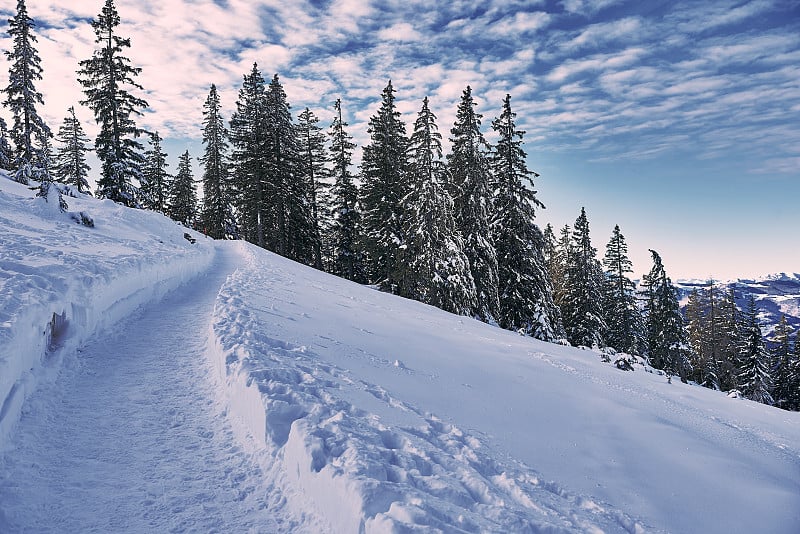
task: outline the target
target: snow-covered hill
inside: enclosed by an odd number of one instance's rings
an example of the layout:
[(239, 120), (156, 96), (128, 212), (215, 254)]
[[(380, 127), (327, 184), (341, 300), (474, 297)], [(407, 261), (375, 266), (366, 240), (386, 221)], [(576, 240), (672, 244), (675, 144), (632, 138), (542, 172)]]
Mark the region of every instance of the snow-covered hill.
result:
[[(0, 530), (227, 530), (314, 532), (796, 532), (800, 521), (800, 415), (680, 383), (638, 366), (634, 372), (619, 371), (594, 352), (547, 344), (333, 277), (240, 242), (185, 241), (182, 228), (160, 216), (89, 199), (70, 199), (70, 209), (87, 211), (97, 224), (88, 230), (46, 207), (28, 189), (0, 177), (0, 428)], [(138, 383), (132, 359), (144, 368)], [(238, 444), (227, 442), (228, 424)]]

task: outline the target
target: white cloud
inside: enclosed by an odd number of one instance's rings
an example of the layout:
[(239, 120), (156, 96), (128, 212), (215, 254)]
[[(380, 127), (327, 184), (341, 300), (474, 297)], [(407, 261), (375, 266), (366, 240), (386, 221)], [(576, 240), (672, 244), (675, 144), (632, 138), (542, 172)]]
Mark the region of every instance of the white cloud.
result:
[(406, 22), (401, 22), (382, 29), (377, 32), (377, 37), (382, 40), (404, 42), (413, 42), (422, 40), (423, 36), (410, 24)]
[(576, 60), (569, 60), (559, 65), (550, 71), (545, 78), (549, 81), (557, 83), (562, 82), (575, 75), (588, 71), (605, 71), (620, 67), (624, 67), (634, 63), (648, 53), (646, 49), (639, 47), (632, 47), (617, 53), (605, 54), (597, 54), (586, 59)]
[(547, 27), (553, 17), (549, 14), (541, 11), (529, 12), (521, 11), (503, 18), (494, 22), (487, 28), (494, 34), (503, 36), (507, 38), (511, 38), (533, 33), (538, 31)]
[(606, 22), (593, 24), (588, 26), (579, 32), (575, 36), (559, 45), (561, 53), (573, 53), (578, 50), (589, 48), (597, 48), (608, 43), (616, 41), (622, 41), (629, 42), (634, 41), (640, 36), (643, 26), (641, 19), (637, 17), (627, 17), (622, 19)]
[(754, 0), (737, 6), (735, 2), (713, 2), (698, 4), (683, 4), (677, 5), (673, 12), (668, 16), (668, 20), (678, 21), (677, 29), (682, 32), (695, 33), (704, 32), (727, 25), (738, 23), (753, 17), (758, 14), (771, 10), (776, 6), (772, 0)]
[(562, 2), (564, 9), (568, 12), (588, 16), (593, 15), (610, 6), (621, 3), (622, 0), (563, 0)]

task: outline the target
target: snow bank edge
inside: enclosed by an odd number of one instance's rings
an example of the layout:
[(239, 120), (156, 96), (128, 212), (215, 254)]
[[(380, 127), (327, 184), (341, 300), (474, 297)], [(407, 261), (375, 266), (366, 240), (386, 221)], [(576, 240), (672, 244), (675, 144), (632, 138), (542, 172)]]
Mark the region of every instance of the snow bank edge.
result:
[(57, 301), (41, 302), (27, 306), (16, 322), (10, 338), (6, 338), (0, 348), (0, 353), (6, 356), (0, 365), (0, 448), (6, 445), (19, 419), (24, 402), (35, 389), (43, 377), (53, 375), (63, 363), (64, 357), (75, 351), (92, 336), (113, 326), (147, 302), (159, 299), (207, 269), (214, 255), (214, 247), (205, 245), (193, 248), (191, 254), (180, 254), (167, 258), (160, 257), (157, 263), (139, 262), (135, 267), (106, 280), (104, 284), (91, 287), (82, 286), (77, 283), (65, 290)]

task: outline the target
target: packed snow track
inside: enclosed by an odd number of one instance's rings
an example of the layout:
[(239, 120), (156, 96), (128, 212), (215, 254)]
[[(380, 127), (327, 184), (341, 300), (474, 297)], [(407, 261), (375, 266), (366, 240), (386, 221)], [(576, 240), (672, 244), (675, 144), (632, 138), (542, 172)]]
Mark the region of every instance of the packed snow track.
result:
[(41, 388), (30, 398), (0, 466), (0, 531), (5, 532), (232, 532), (292, 530), (292, 519), (280, 513), (280, 498), (262, 475), (260, 459), (242, 451), (215, 396), (210, 365), (205, 357), (206, 335), (217, 291), (234, 267), (235, 252), (220, 248), (210, 270), (158, 302), (150, 303), (112, 330), (99, 333), (72, 358), (68, 358), (51, 387)]

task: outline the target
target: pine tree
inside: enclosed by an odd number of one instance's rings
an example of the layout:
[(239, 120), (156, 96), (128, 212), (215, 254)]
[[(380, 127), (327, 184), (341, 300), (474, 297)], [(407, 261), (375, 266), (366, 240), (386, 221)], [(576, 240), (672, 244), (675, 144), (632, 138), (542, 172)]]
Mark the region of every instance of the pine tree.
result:
[(199, 159), (204, 168), (202, 180), (204, 194), (203, 203), (202, 222), (205, 233), (215, 239), (222, 239), (236, 234), (235, 223), (233, 216), (232, 199), (229, 184), (227, 155), (228, 151), (228, 133), (224, 125), (220, 110), (221, 105), (216, 86), (212, 84), (207, 98), (204, 104), (203, 119), (203, 142), (205, 146), (204, 155)]
[(377, 114), (370, 117), (368, 129), (370, 141), (363, 149), (361, 168), (361, 204), (363, 208), (363, 224), (365, 247), (370, 281), (380, 286), (383, 290), (397, 293), (400, 289), (400, 281), (395, 278), (398, 271), (398, 259), (400, 248), (405, 241), (402, 229), (403, 221), (403, 200), (410, 190), (407, 159), (408, 143), (406, 128), (395, 105), (394, 89), (390, 81), (382, 93), (382, 102)]
[(711, 344), (709, 340), (709, 310), (707, 294), (695, 287), (690, 294), (685, 311), (686, 326), (688, 342), (691, 349), (690, 354), (690, 360), (692, 367), (691, 378), (700, 385), (714, 389), (719, 388), (718, 369), (718, 362), (709, 348)]
[(332, 189), (332, 219), (329, 239), (332, 251), (332, 263), (331, 270), (335, 274), (360, 283), (366, 282), (366, 276), (359, 239), (361, 228), (361, 216), (358, 205), (358, 191), (351, 173), (352, 156), (355, 146), (350, 135), (346, 131), (347, 124), (342, 117), (341, 100), (337, 99), (334, 105), (335, 115), (328, 134), (331, 142), (329, 159), (332, 164), (331, 174), (334, 181)]
[(692, 379), (698, 383), (707, 387), (726, 391), (737, 388), (738, 355), (741, 344), (739, 338), (740, 320), (733, 287), (723, 293), (711, 278), (705, 286), (693, 289), (686, 310), (686, 323), (691, 349)]
[(572, 246), (567, 258), (566, 281), (566, 289), (561, 310), (564, 327), (568, 341), (575, 346), (603, 346), (606, 326), (603, 316), (603, 288), (604, 280), (601, 267), (596, 257), (596, 250), (591, 244), (588, 219), (584, 207), (573, 226)]
[[(566, 224), (560, 229), (558, 239), (552, 244), (545, 246), (545, 250), (552, 248), (549, 259), (547, 259), (547, 269), (553, 290), (553, 299), (554, 303), (560, 310), (563, 305), (566, 294), (567, 259), (571, 248), (571, 240), (572, 230), (570, 226)], [(552, 239), (556, 239), (554, 235)]]
[(143, 179), (141, 170), (143, 165), (142, 146), (137, 139), (144, 131), (136, 126), (133, 116), (142, 114), (140, 110), (148, 106), (146, 101), (133, 95), (129, 89), (143, 89), (135, 80), (141, 69), (130, 66), (130, 59), (122, 55), (124, 49), (131, 46), (130, 39), (120, 37), (116, 33), (121, 20), (112, 0), (106, 0), (104, 7), (96, 20), (92, 21), (98, 47), (91, 58), (80, 62), (79, 81), (87, 98), (81, 103), (90, 107), (100, 128), (95, 144), (96, 153), (102, 164), (102, 172), (98, 185), (97, 196), (132, 206), (138, 206), (138, 189), (133, 182)]
[(403, 234), (407, 237), (401, 252), (398, 275), (400, 294), (460, 315), (470, 315), (474, 309), (476, 297), (475, 288), (468, 261), (463, 249), (463, 242), (453, 216), (453, 201), (446, 189), (447, 171), (442, 160), (441, 138), (426, 96), (414, 126), (414, 130), (410, 140), (410, 173), (415, 186), (404, 200), (405, 211)]
[(171, 177), (166, 169), (169, 165), (166, 160), (167, 154), (162, 151), (161, 143), (162, 139), (157, 131), (150, 135), (150, 149), (143, 154), (145, 159), (142, 174), (140, 196), (141, 203), (144, 208), (162, 213), (166, 213), (168, 205), (168, 195), (171, 189)]
[(740, 349), (740, 358), (739, 377), (741, 391), (746, 398), (766, 404), (772, 404), (773, 400), (770, 394), (771, 380), (769, 366), (769, 355), (764, 343), (758, 317), (758, 311), (754, 298), (751, 294), (748, 299), (748, 305), (744, 315), (744, 321), (742, 327), (742, 345)]
[(792, 402), (793, 393), (792, 360), (792, 355), (790, 343), (790, 330), (784, 314), (782, 314), (778, 324), (775, 329), (772, 340), (774, 345), (771, 356), (772, 363), (771, 368), (771, 372), (773, 379), (773, 388), (771, 393), (775, 406), (786, 409), (791, 406)]
[(189, 153), (187, 149), (179, 158), (178, 171), (172, 183), (169, 198), (169, 213), (171, 218), (189, 228), (193, 227), (197, 214), (197, 206), (198, 202), (193, 173), (191, 167), (191, 162)]
[[(514, 121), (516, 114), (512, 112), (509, 94), (504, 99), (502, 114), (491, 123), (499, 139), (491, 154), (490, 161), (496, 190), (493, 201), (495, 213), (490, 226), (498, 264), (498, 293), (499, 299), (498, 322), (501, 327), (520, 331), (546, 341), (557, 339), (563, 336), (560, 313), (554, 303), (543, 257), (544, 239), (541, 231), (534, 221), (536, 207), (545, 208), (537, 198), (532, 179), (539, 175), (527, 168), (526, 155), (522, 148), (522, 140), (525, 132), (517, 129)], [(531, 184), (531, 188), (526, 188), (525, 183)]]
[(686, 342), (686, 335), (675, 289), (665, 270), (660, 256), (657, 252), (650, 250), (653, 260), (653, 266), (642, 282), (644, 302), (645, 326), (649, 361), (653, 367), (663, 369), (669, 376), (678, 375), (683, 381), (690, 375), (691, 367), (688, 358), (689, 348)]
[(606, 334), (606, 343), (617, 351), (635, 355), (642, 354), (644, 342), (644, 329), (636, 298), (636, 284), (627, 276), (632, 273), (632, 263), (627, 255), (628, 250), (624, 236), (621, 232), (619, 226), (615, 225), (612, 235), (607, 245), (603, 262), (607, 281), (604, 299), (605, 305), (604, 315), (607, 327)]
[[(18, 0), (16, 15), (8, 21), (9, 26), (8, 33), (13, 43), (12, 50), (4, 52), (10, 63), (8, 85), (5, 89), (6, 99), (4, 103), (11, 111), (13, 118), (13, 125), (10, 133), (15, 146), (15, 151), (11, 166), (15, 170), (14, 179), (26, 185), (30, 178), (47, 183), (51, 180), (47, 171), (46, 156), (42, 142), (47, 142), (52, 135), (49, 128), (36, 110), (37, 104), (44, 105), (42, 94), (35, 89), (36, 80), (42, 80), (41, 60), (35, 46), (38, 40), (33, 31), (36, 25), (28, 13), (24, 0)], [(42, 188), (48, 188), (43, 183)], [(40, 190), (40, 196), (44, 196)]]
[(299, 169), (299, 152), (296, 127), (293, 123), (286, 94), (276, 73), (268, 86), (266, 98), (267, 142), (266, 146), (267, 164), (267, 198), (269, 211), (273, 216), (271, 222), (271, 231), (268, 237), (268, 248), (282, 255), (307, 265), (312, 265), (314, 260), (314, 230), (311, 217), (310, 197), (306, 183)]
[(306, 108), (298, 116), (297, 134), (298, 148), (298, 164), (299, 179), (304, 182), (304, 187), (307, 192), (307, 202), (310, 208), (311, 244), (313, 255), (312, 265), (319, 270), (323, 269), (323, 232), (331, 225), (327, 215), (329, 211), (326, 207), (329, 203), (326, 161), (325, 152), (325, 137), (318, 125), (319, 119), (313, 112)]
[(719, 304), (719, 350), (720, 358), (716, 366), (720, 390), (727, 391), (738, 388), (739, 351), (742, 343), (741, 336), (741, 313), (736, 303), (735, 296), (735, 286), (731, 286), (724, 295)]
[(451, 152), (447, 157), (447, 164), (450, 177), (449, 191), (453, 199), (456, 223), (464, 241), (464, 250), (467, 256), (476, 291), (476, 305), (472, 312), (475, 317), (486, 322), (494, 322), (499, 310), (497, 259), (491, 239), (490, 225), (491, 197), (491, 171), (487, 155), (489, 148), (480, 130), (482, 116), (476, 112), (471, 89), (468, 85), (463, 93), (457, 109), (455, 122), (451, 132)]
[(543, 251), (543, 255), (545, 262), (548, 267), (548, 273), (550, 270), (550, 263), (555, 257), (557, 253), (557, 242), (552, 225), (553, 224), (547, 223), (543, 232), (544, 244)]
[(13, 154), (10, 143), (7, 122), (0, 116), (0, 169), (9, 170), (11, 169), (13, 158)]
[(263, 248), (267, 248), (266, 235), (269, 225), (267, 196), (267, 136), (266, 85), (256, 63), (249, 74), (244, 76), (243, 84), (239, 92), (235, 111), (230, 122), (230, 138), (233, 146), (232, 159), (234, 166), (233, 184), (234, 188), (234, 199), (241, 231), (244, 239)]
[(53, 134), (49, 134), (39, 138), (38, 140), (41, 154), (39, 164), (42, 171), (40, 179), (52, 181), (53, 175), (54, 158), (52, 142), (50, 140)]
[(39, 139), (39, 143), (40, 149), (38, 179), (41, 181), (36, 196), (42, 198), (47, 202), (53, 202), (57, 204), (59, 209), (62, 213), (67, 211), (68, 206), (63, 196), (61, 189), (53, 183), (51, 174), (52, 164), (52, 150), (48, 135)]
[(790, 364), (789, 379), (790, 389), (789, 402), (787, 408), (796, 411), (800, 411), (800, 329), (795, 333), (794, 349)]
[(87, 178), (90, 167), (86, 162), (86, 152), (90, 150), (86, 145), (89, 141), (84, 132), (79, 121), (76, 117), (74, 107), (70, 107), (56, 138), (61, 144), (55, 156), (54, 174), (60, 182), (74, 186), (81, 193), (89, 193), (89, 186)]

